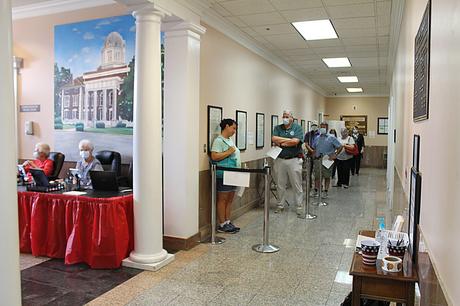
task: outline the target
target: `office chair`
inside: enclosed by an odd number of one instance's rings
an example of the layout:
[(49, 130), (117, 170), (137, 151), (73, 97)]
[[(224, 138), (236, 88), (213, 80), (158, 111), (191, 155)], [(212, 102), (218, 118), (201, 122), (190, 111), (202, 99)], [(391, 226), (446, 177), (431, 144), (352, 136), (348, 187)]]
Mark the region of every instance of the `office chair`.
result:
[(65, 160), (65, 156), (63, 153), (59, 152), (50, 152), (49, 159), (53, 160), (54, 162), (54, 169), (52, 175), (48, 176), (49, 180), (55, 180), (59, 178), (59, 175), (62, 168)]
[(117, 177), (121, 177), (121, 156), (119, 152), (112, 151), (106, 150), (102, 150), (104, 151), (99, 151), (95, 153), (95, 157), (100, 161), (105, 171), (111, 171), (116, 173)]

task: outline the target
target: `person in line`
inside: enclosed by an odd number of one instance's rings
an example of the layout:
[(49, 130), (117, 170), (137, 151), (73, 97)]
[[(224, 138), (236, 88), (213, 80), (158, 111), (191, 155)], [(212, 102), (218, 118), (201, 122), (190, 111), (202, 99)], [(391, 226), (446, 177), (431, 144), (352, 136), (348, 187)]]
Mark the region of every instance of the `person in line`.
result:
[(359, 154), (354, 156), (354, 160), (351, 166), (351, 172), (353, 176), (356, 173), (359, 177), (359, 175), (361, 160), (363, 156), (365, 144), (364, 136), (360, 133), (357, 126), (355, 126), (352, 131), (352, 136), (358, 148), (358, 150)]
[(302, 141), (304, 137), (302, 127), (298, 124), (293, 122), (293, 115), (291, 111), (285, 109), (282, 116), (283, 123), (275, 127), (273, 133), (272, 142), (282, 150), (275, 162), (275, 170), (277, 177), (278, 198), (279, 200), (275, 213), (283, 211), (286, 200), (286, 191), (288, 184), (292, 187), (294, 194), (294, 201), (297, 208), (297, 212), (300, 213), (303, 198), (302, 177), (303, 154), (302, 149)]
[[(241, 168), (240, 151), (234, 144), (231, 138), (235, 133), (237, 129), (237, 123), (232, 119), (223, 119), (220, 124), (221, 134), (213, 142), (211, 150), (211, 160), (219, 166), (226, 167)], [(219, 170), (217, 173), (217, 212), (219, 225), (218, 226), (217, 231), (223, 233), (236, 233), (240, 231), (240, 228), (234, 225), (231, 221), (231, 209), (236, 190), (235, 186), (224, 185), (223, 180), (223, 171)]]
[(346, 189), (349, 188), (350, 172), (351, 164), (354, 160), (352, 154), (347, 153), (346, 149), (353, 150), (355, 143), (354, 139), (350, 136), (347, 128), (342, 128), (340, 141), (344, 149), (337, 155), (337, 165), (338, 179), (337, 183), (334, 187), (342, 187)]
[(54, 169), (54, 160), (49, 159), (50, 151), (50, 146), (45, 143), (36, 143), (33, 154), (34, 160), (26, 160), (22, 165), (27, 176), (27, 180), (31, 180), (32, 176), (30, 172), (29, 173), (30, 169), (39, 169), (43, 170), (44, 174), (47, 176), (52, 176)]
[(313, 192), (313, 197), (318, 197), (318, 190), (320, 186), (323, 182), (320, 182), (319, 172), (321, 168), (321, 176), (324, 182), (324, 186), (322, 190), (322, 197), (327, 199), (328, 195), (328, 191), (330, 184), (330, 179), (332, 175), (332, 166), (329, 168), (325, 167), (322, 162), (322, 157), (328, 155), (330, 160), (334, 160), (337, 154), (342, 148), (340, 141), (335, 137), (327, 133), (327, 124), (321, 122), (319, 132), (320, 130), (320, 135), (316, 142), (314, 145), (314, 154), (315, 158), (314, 162), (314, 166), (315, 188)]
[(76, 168), (78, 172), (81, 187), (86, 188), (92, 188), (91, 180), (89, 173), (91, 171), (104, 171), (104, 170), (99, 160), (94, 157), (93, 154), (94, 147), (90, 140), (84, 139), (80, 141), (78, 146), (80, 151), (80, 155), (81, 159), (77, 163)]
[(310, 181), (309, 179), (310, 184), (310, 188), (312, 188), (312, 184), (313, 180), (312, 181), (313, 171), (313, 152), (314, 154), (313, 146), (313, 142), (314, 144), (319, 136), (319, 133), (317, 124), (313, 123), (311, 127), (309, 132), (305, 134), (304, 141), (305, 150), (307, 153), (310, 158), (311, 156), (309, 168), (310, 166)]
[[(332, 167), (332, 179), (335, 179), (336, 172), (337, 166), (336, 162), (334, 159), (334, 164), (330, 167)], [(337, 133), (335, 129), (331, 129), (329, 132), (329, 135), (334, 136), (336, 139), (337, 137)]]

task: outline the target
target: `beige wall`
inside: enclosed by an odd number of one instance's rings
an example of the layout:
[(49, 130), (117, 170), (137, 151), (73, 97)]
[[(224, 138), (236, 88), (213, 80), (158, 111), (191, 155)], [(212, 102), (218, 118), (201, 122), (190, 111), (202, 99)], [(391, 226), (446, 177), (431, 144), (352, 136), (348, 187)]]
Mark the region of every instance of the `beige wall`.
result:
[(206, 25), (207, 33), (202, 37), (201, 52), (201, 66), (200, 95), (201, 99), (200, 112), (200, 141), (201, 157), (200, 170), (209, 169), (207, 154), (203, 152), (203, 147), (207, 142), (207, 105), (223, 106), (223, 117), (235, 119), (236, 110), (247, 111), (247, 121), (248, 131), (255, 134), (256, 112), (265, 113), (265, 148), (257, 151), (254, 145), (248, 145), (246, 150), (242, 153), (242, 161), (256, 160), (263, 157), (265, 153), (270, 147), (270, 137), (271, 115), (278, 115), (280, 119), (283, 109), (289, 109), (293, 111), (296, 118), (307, 120), (313, 120), (317, 118), (318, 112), (324, 110), (324, 97), (318, 94), (304, 84), (252, 52), (220, 33)]
[(377, 117), (388, 117), (388, 97), (338, 97), (336, 98), (326, 98), (326, 110), (327, 120), (340, 120), (340, 115), (367, 115), (368, 125), (368, 131), (374, 131), (376, 135), (374, 138), (369, 137), (365, 137), (365, 144), (371, 146), (387, 146), (387, 135), (377, 135)]
[[(54, 26), (56, 25), (126, 14), (125, 8), (119, 5), (111, 5), (95, 9), (88, 9), (40, 17), (18, 20), (13, 22), (13, 39), (14, 55), (24, 58), (24, 67), (21, 71), (19, 90), (19, 104), (40, 104), (42, 110), (37, 113), (19, 113), (19, 158), (31, 158), (35, 143), (40, 141), (48, 143), (54, 147), (54, 75)], [(35, 135), (24, 135), (24, 121), (34, 121), (34, 129)]]
[(406, 6), (398, 48), (396, 66), (394, 72), (392, 93), (396, 103), (396, 127), (398, 134), (396, 146), (395, 165), (407, 196), (409, 192), (409, 176), (412, 163), (412, 142), (413, 134), (421, 135), (420, 160), (420, 169), (422, 174), (421, 227), (432, 260), (444, 290), (452, 305), (460, 305), (460, 295), (459, 284), (460, 266), (458, 260), (460, 256), (460, 246), (458, 237), (460, 233), (460, 178), (457, 160), (460, 153), (460, 146), (456, 125), (459, 120), (460, 108), (457, 89), (460, 83), (460, 6), (458, 0), (432, 1), (432, 23), (429, 119), (415, 124), (412, 119), (414, 59), (414, 41), (427, 1), (415, 0), (406, 0)]

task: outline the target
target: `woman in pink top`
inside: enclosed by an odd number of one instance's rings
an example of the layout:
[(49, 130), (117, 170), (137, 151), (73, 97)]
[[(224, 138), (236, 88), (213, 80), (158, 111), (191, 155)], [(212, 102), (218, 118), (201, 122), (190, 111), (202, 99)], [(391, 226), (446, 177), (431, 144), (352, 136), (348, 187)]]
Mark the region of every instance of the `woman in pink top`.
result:
[(28, 170), (33, 169), (39, 169), (43, 170), (46, 176), (51, 176), (54, 170), (54, 161), (48, 158), (50, 153), (50, 145), (43, 143), (36, 143), (33, 155), (35, 159), (33, 160), (28, 160), (23, 163), (24, 169), (30, 179), (31, 176)]

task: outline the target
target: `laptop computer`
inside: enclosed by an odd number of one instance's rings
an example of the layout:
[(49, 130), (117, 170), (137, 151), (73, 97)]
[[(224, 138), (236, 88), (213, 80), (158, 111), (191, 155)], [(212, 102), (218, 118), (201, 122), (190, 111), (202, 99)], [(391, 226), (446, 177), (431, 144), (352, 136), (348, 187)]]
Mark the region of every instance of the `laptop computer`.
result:
[(112, 171), (90, 171), (89, 174), (91, 179), (93, 190), (102, 191), (119, 191), (119, 187), (116, 173)]
[(50, 185), (48, 178), (45, 174), (43, 170), (39, 169), (31, 169), (29, 170), (32, 175), (36, 186), (39, 187), (49, 187)]

